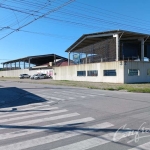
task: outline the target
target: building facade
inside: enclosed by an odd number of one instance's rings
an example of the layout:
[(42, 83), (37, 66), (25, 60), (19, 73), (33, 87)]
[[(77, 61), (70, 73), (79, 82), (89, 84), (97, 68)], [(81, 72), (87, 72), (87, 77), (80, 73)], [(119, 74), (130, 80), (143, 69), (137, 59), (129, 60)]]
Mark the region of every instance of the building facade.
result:
[[(64, 67), (54, 67), (54, 80), (66, 80), (83, 81), (100, 82), (123, 83), (149, 82), (150, 82), (150, 61), (149, 63), (150, 55), (150, 39), (149, 35), (145, 34), (138, 33), (120, 30), (115, 30), (111, 31), (90, 34), (86, 34), (82, 36), (65, 51), (68, 52), (68, 66)], [(69, 59), (73, 59), (76, 65), (70, 65)]]

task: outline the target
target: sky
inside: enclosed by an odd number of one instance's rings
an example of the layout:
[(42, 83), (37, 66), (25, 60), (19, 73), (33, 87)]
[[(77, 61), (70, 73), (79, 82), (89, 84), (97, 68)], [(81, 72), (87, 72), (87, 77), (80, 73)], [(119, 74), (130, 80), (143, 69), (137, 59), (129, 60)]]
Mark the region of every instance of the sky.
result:
[(114, 30), (119, 29), (144, 33), (150, 34), (150, 19), (149, 12), (150, 0), (38, 0), (34, 2), (31, 0), (0, 0), (0, 63), (10, 60), (35, 55), (39, 55), (50, 54), (54, 53), (68, 58), (68, 54), (64, 51), (71, 46), (81, 35), (86, 34), (110, 30)]

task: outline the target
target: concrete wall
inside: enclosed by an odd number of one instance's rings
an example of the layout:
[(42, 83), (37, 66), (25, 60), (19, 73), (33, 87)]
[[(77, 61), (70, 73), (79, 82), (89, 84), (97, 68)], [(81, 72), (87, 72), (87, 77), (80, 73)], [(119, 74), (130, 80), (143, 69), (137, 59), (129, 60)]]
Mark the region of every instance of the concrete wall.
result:
[(51, 74), (52, 77), (53, 75), (53, 69), (38, 70), (30, 70), (26, 69), (23, 69), (19, 70), (14, 70), (4, 71), (0, 71), (0, 77), (4, 76), (5, 77), (19, 77), (20, 74), (27, 74), (31, 75), (39, 73), (42, 73)]
[[(38, 73), (48, 73), (52, 75), (54, 80), (64, 80), (83, 81), (100, 82), (119, 83), (131, 83), (146, 82), (150, 82), (150, 75), (147, 74), (148, 70), (150, 70), (150, 62), (133, 62), (127, 61), (126, 63), (122, 61), (117, 61), (119, 62), (106, 62), (96, 63), (77, 65), (68, 66), (54, 67), (53, 69), (37, 70), (33, 70), (29, 71), (28, 69), (17, 70), (5, 71), (0, 71), (0, 77), (4, 76), (5, 77), (17, 77), (21, 74), (25, 73), (31, 75)], [(86, 76), (77, 76), (77, 71), (86, 71), (86, 74), (88, 70), (98, 70), (98, 76)], [(115, 69), (117, 74), (116, 76), (104, 76), (103, 71), (104, 70), (113, 70), (111, 69)], [(128, 73), (128, 69), (138, 69), (140, 74), (138, 75), (140, 76), (129, 76)]]
[[(135, 61), (133, 62), (127, 62), (124, 66), (124, 83), (135, 83), (146, 82), (150, 82), (150, 75), (147, 75), (147, 70), (150, 69), (150, 62), (139, 62), (141, 61), (137, 62)], [(128, 69), (138, 69), (139, 71), (139, 76), (129, 76), (128, 73)]]
[[(100, 82), (120, 83), (124, 83), (124, 66), (119, 64), (121, 63), (119, 62), (103, 62), (99, 63), (86, 64), (78, 65), (67, 66), (59, 67), (54, 67), (54, 75), (53, 79), (58, 80), (66, 80), (83, 81)], [(98, 76), (77, 76), (77, 71), (86, 71), (88, 70), (98, 70)], [(117, 76), (103, 76), (103, 70), (111, 70), (116, 68)]]

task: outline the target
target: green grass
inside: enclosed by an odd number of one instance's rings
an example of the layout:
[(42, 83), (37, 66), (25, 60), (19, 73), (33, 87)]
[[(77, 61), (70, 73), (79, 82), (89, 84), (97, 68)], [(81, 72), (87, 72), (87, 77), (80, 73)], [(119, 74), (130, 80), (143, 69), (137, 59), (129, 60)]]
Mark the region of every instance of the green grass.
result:
[(20, 80), (19, 78), (11, 77), (5, 78), (7, 77), (0, 77), (1, 82), (2, 81), (6, 81), (9, 80), (11, 81), (23, 83), (24, 82), (32, 83), (43, 84), (60, 85), (65, 86), (69, 86), (80, 87), (92, 89), (108, 90), (113, 91), (121, 91), (121, 90), (130, 92), (143, 93), (150, 93), (150, 83), (128, 84), (108, 83), (92, 82), (75, 81), (64, 80), (60, 80), (56, 81), (57, 80), (50, 80), (52, 79), (48, 80)]
[(150, 93), (150, 88), (128, 88), (127, 91), (130, 92), (143, 93)]

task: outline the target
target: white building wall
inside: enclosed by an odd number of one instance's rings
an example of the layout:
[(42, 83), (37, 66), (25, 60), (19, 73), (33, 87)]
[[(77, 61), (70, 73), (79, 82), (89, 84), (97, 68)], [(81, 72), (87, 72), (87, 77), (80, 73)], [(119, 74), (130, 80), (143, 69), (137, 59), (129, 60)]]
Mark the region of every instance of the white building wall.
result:
[[(150, 62), (127, 62), (129, 61), (125, 62), (127, 63), (120, 61), (116, 62), (105, 62), (88, 64), (76, 65), (68, 66), (54, 67), (53, 69), (37, 70), (31, 70), (31, 71), (27, 69), (18, 70), (4, 71), (0, 71), (0, 77), (4, 76), (5, 77), (17, 77), (21, 74), (25, 73), (31, 75), (38, 73), (47, 73), (52, 75), (54, 80), (66, 80), (81, 81), (100, 82), (119, 83), (131, 83), (146, 82), (150, 82), (150, 74), (148, 75), (147, 73), (149, 69), (150, 71)], [(77, 71), (86, 71), (86, 74), (88, 70), (98, 70), (98, 76), (86, 76), (77, 76)], [(103, 70), (112, 70), (115, 69), (117, 74), (117, 76), (104, 76), (103, 74)], [(140, 74), (138, 75), (140, 76), (129, 76), (128, 73), (128, 69), (138, 69)]]
[[(78, 65), (66, 66), (58, 67), (54, 67), (54, 75), (53, 79), (58, 80), (65, 80), (82, 81), (100, 82), (121, 83), (124, 83), (124, 69), (123, 65), (120, 65), (120, 62), (103, 62), (99, 63), (86, 64)], [(77, 71), (85, 71), (87, 72), (87, 70), (98, 70), (98, 76), (87, 76), (88, 75), (84, 76), (77, 76)], [(115, 69), (117, 73), (117, 76), (103, 76), (103, 70), (112, 70)]]
[[(148, 69), (150, 69), (150, 62), (146, 62), (136, 61), (132, 62), (134, 61), (131, 62), (127, 62), (125, 66), (124, 64), (124, 83), (135, 83), (146, 82), (150, 82), (150, 75), (147, 74)], [(139, 76), (129, 76), (128, 73), (128, 69), (138, 69), (139, 71)]]
[(0, 77), (3, 77), (1, 76), (6, 77), (19, 77), (20, 74), (27, 74), (31, 75), (39, 73), (45, 73), (50, 75), (53, 76), (53, 69), (49, 69), (39, 70), (34, 70), (23, 69), (19, 70), (14, 70), (4, 71), (0, 71)]

